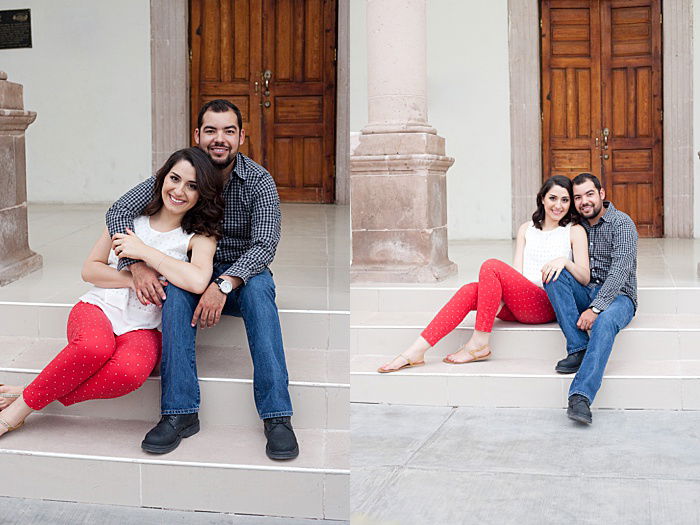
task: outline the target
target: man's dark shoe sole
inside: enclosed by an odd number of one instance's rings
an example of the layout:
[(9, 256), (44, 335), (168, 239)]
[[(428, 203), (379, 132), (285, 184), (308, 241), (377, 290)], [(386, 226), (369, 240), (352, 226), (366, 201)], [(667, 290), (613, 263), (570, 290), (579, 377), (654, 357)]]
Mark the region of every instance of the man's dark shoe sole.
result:
[(299, 450), (298, 446), (294, 449), (290, 451), (280, 452), (271, 452), (269, 448), (266, 445), (266, 454), (270, 459), (279, 460), (284, 460), (297, 458), (299, 454)]
[(555, 371), (559, 373), (566, 374), (570, 374), (575, 373), (579, 370), (580, 366), (574, 367), (568, 367), (558, 366), (558, 364), (555, 368)]
[(175, 450), (179, 445), (182, 439), (189, 437), (199, 432), (200, 428), (199, 420), (194, 423), (194, 424), (181, 430), (178, 434), (176, 439), (172, 444), (166, 445), (155, 445), (149, 444), (144, 440), (141, 445), (141, 448), (145, 451), (156, 454), (164, 454)]
[(571, 419), (578, 422), (586, 424), (592, 424), (592, 417), (588, 417), (584, 415), (573, 413), (570, 409), (568, 410), (567, 411), (567, 416)]

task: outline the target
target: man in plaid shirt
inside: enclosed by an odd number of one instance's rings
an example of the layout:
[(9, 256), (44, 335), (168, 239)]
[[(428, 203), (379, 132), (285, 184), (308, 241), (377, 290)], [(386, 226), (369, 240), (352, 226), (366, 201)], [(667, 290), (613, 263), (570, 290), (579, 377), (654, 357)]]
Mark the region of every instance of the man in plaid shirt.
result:
[(566, 338), (568, 356), (559, 362), (555, 368), (560, 373), (577, 373), (570, 387), (567, 414), (570, 419), (589, 424), (593, 422), (590, 407), (601, 384), (604, 371), (617, 333), (630, 323), (637, 309), (637, 231), (632, 219), (605, 200), (605, 192), (597, 178), (590, 173), (582, 173), (573, 179), (574, 203), (583, 219), (582, 223), (588, 234), (591, 281), (587, 286), (581, 285), (564, 269), (557, 280), (545, 284), (545, 288), (556, 313), (557, 319)]
[[(254, 367), (254, 397), (267, 439), (266, 454), (273, 459), (292, 459), (298, 455), (298, 446), (291, 424), (292, 407), (288, 389), (288, 378), (278, 312), (275, 302), (275, 285), (268, 267), (273, 260), (280, 235), (280, 214), (279, 199), (274, 181), (266, 170), (238, 151), (245, 138), (240, 110), (227, 100), (212, 100), (200, 109), (194, 141), (209, 157), (224, 179), (225, 212), (222, 227), (223, 236), (217, 243), (212, 282), (201, 297), (169, 284), (164, 289), (158, 279), (158, 273), (140, 261), (121, 259), (120, 269), (128, 265), (133, 275), (137, 295), (143, 304), (152, 303), (163, 306), (163, 348), (161, 364), (161, 420), (145, 437), (141, 448), (152, 453), (166, 453), (175, 449), (183, 438), (199, 432), (198, 414), (200, 399), (195, 354), (196, 327), (207, 328), (216, 325), (222, 314), (243, 317)], [(135, 187), (118, 200), (107, 212), (107, 225), (111, 236), (133, 227), (133, 219), (141, 214), (152, 197), (154, 182), (153, 177)]]

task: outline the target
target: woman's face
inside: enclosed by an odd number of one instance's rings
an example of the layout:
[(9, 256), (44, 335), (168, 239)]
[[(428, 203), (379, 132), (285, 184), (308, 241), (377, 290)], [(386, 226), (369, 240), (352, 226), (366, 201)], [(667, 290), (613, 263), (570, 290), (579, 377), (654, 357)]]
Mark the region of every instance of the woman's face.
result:
[(553, 185), (547, 192), (543, 199), (543, 204), (545, 213), (545, 217), (556, 224), (567, 214), (571, 205), (569, 193), (563, 186)]
[(164, 207), (169, 211), (175, 214), (183, 215), (195, 205), (199, 198), (199, 192), (197, 188), (196, 172), (193, 166), (187, 160), (179, 160), (165, 177), (163, 184), (161, 195)]

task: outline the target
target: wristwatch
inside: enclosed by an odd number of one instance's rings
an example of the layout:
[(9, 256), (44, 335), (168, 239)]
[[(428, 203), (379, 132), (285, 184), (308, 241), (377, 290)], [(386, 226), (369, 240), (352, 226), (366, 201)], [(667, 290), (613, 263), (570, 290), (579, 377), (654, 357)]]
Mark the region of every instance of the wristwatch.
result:
[(599, 314), (603, 311), (598, 308), (593, 306), (591, 306), (591, 310), (596, 314)]
[(224, 279), (221, 277), (217, 278), (212, 282), (216, 283), (220, 290), (223, 294), (227, 295), (233, 290), (233, 286), (228, 280)]

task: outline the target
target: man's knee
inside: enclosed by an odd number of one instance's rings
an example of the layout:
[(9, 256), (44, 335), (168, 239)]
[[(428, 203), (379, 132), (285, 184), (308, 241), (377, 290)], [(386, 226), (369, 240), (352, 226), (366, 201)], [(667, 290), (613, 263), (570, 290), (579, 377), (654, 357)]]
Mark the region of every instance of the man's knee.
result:
[(556, 280), (552, 280), (547, 283), (544, 283), (544, 289), (549, 293), (555, 290), (559, 290), (565, 288), (570, 288), (573, 277), (567, 269), (563, 269), (562, 271)]
[(194, 308), (198, 301), (198, 296), (190, 292), (180, 288), (172, 284), (169, 284), (165, 287), (166, 299), (163, 304), (163, 311), (170, 310), (175, 307), (185, 306)]

